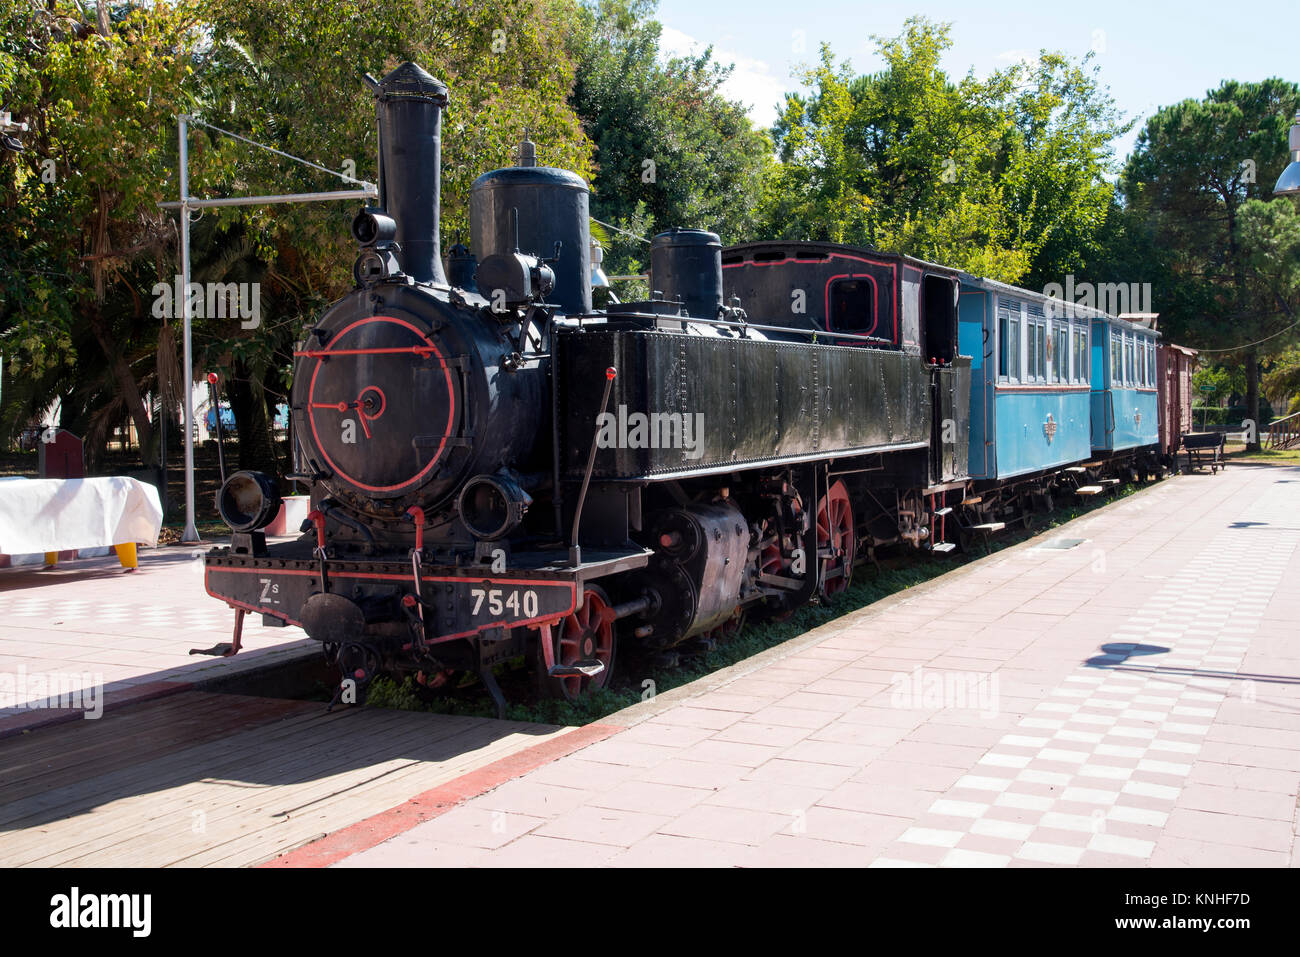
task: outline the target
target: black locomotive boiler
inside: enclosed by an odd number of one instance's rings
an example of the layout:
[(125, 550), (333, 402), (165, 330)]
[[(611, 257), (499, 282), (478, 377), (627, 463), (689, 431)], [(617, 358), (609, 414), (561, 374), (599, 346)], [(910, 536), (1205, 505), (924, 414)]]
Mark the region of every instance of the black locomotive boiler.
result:
[[(279, 510), (279, 491), (267, 476), (241, 471), (225, 482), (217, 501), (233, 539), (205, 556), (206, 590), (236, 610), (235, 652), (244, 615), (301, 626), (340, 667), (346, 688), (361, 688), (378, 673), (410, 673), (434, 687), (462, 671), (476, 672), (503, 709), (492, 666), (525, 653), (534, 660), (541, 686), (572, 698), (609, 683), (621, 644), (671, 658), (688, 642), (708, 643), (752, 613), (779, 615), (848, 585), (855, 561), (881, 542), (942, 545), (942, 495), (963, 485), (969, 367), (956, 352), (957, 272), (885, 253), (854, 263), (824, 251), (797, 267), (812, 276), (801, 297), (768, 282), (783, 267), (760, 247), (729, 249), (726, 286), (720, 238), (701, 230), (672, 230), (653, 238), (650, 300), (592, 310), (587, 185), (572, 172), (537, 166), (526, 142), (517, 166), (485, 173), (470, 194), (471, 248), (452, 249), (444, 272), (439, 235), (440, 136), (446, 87), (409, 62), (372, 85), (380, 129), (380, 200), (354, 219), (356, 288), (323, 313), (296, 350), (291, 403), (298, 480), (310, 484), (312, 509), (299, 540), (268, 543), (262, 530)], [(741, 306), (751, 294), (765, 314), (750, 317)]]

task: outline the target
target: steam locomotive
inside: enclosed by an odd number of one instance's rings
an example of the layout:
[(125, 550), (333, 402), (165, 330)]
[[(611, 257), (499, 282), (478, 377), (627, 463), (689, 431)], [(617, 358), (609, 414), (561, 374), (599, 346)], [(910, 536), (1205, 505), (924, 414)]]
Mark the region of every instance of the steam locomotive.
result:
[[(312, 509), (299, 540), (269, 544), (263, 531), (282, 502), (274, 480), (253, 472), (235, 473), (217, 495), (232, 542), (205, 555), (206, 590), (236, 610), (234, 653), (246, 613), (262, 614), (264, 623), (300, 625), (357, 689), (382, 672), (414, 674), (430, 688), (475, 671), (503, 711), (494, 665), (529, 655), (543, 691), (573, 699), (609, 684), (621, 643), (666, 658), (735, 630), (747, 614), (779, 615), (848, 587), (855, 564), (888, 543), (943, 553), (1023, 509), (1031, 496), (1121, 469), (1154, 468), (1154, 444), (1110, 449), (1093, 462), (1087, 414), (1058, 418), (1062, 449), (1067, 431), (1082, 430), (1085, 466), (1067, 473), (1059, 456), (1026, 471), (990, 469), (984, 442), (994, 422), (980, 391), (994, 362), (999, 303), (965, 316), (975, 278), (901, 255), (816, 243), (758, 243), (724, 249), (716, 234), (681, 228), (656, 235), (650, 250), (650, 299), (593, 309), (587, 184), (570, 171), (537, 166), (532, 144), (522, 146), (518, 165), (481, 175), (469, 195), (471, 250), (457, 244), (442, 263), (439, 223), (441, 120), (448, 89), (418, 66), (407, 62), (380, 80), (370, 79), (380, 130), (380, 200), (354, 218), (356, 288), (324, 313), (296, 349), (291, 409), (298, 480), (310, 484)], [(1093, 391), (1072, 371), (1070, 390)], [(1081, 313), (1070, 322), (1113, 321)]]

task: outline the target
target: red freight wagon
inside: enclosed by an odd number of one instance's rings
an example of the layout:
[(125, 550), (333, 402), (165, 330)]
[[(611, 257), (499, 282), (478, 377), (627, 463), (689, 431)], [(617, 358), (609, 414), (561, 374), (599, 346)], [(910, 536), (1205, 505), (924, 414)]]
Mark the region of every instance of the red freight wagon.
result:
[(1172, 464), (1175, 460), (1183, 435), (1193, 430), (1192, 411), (1193, 391), (1192, 376), (1197, 354), (1196, 350), (1173, 344), (1161, 344), (1157, 351), (1157, 379), (1160, 396), (1160, 430), (1159, 434), (1160, 454)]

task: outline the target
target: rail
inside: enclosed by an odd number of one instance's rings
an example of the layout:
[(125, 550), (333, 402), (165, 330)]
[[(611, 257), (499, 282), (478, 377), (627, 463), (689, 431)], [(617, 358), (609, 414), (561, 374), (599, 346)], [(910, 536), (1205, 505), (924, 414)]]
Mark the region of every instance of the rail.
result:
[(1290, 449), (1300, 442), (1300, 411), (1271, 423), (1265, 436), (1264, 449)]

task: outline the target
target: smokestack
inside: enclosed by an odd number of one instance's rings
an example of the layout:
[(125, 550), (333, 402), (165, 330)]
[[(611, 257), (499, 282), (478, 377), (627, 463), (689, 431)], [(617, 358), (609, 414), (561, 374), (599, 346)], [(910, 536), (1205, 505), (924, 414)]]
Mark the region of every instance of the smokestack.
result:
[(376, 99), (380, 150), (380, 204), (396, 223), (395, 241), (400, 245), (399, 259), (404, 273), (421, 282), (446, 284), (440, 250), (440, 192), (441, 112), (448, 102), (446, 86), (409, 60), (378, 81), (366, 77)]

